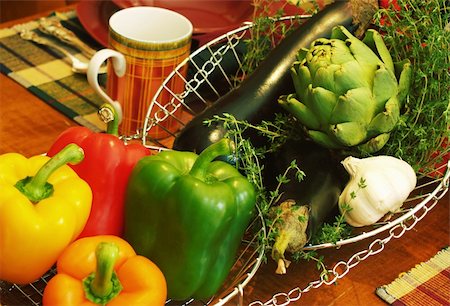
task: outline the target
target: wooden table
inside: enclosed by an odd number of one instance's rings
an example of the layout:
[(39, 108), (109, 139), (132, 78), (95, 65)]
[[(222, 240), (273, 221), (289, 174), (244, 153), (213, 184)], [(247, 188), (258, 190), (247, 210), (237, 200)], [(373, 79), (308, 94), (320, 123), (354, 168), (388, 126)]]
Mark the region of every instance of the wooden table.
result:
[[(346, 306), (386, 305), (375, 294), (375, 289), (379, 286), (389, 283), (401, 273), (410, 269), (420, 262), (427, 260), (444, 247), (450, 245), (449, 222), (449, 193), (410, 231), (406, 232), (401, 238), (393, 240), (386, 245), (384, 250), (378, 254), (369, 258), (350, 270), (348, 274), (333, 285), (329, 286), (325, 285), (304, 294), (299, 301), (290, 305), (323, 305)], [(0, 75), (0, 154), (8, 152), (18, 152), (26, 156), (30, 156), (46, 152), (59, 133), (69, 127), (78, 125), (46, 104), (21, 86), (4, 75)], [(249, 284), (245, 288), (245, 304), (258, 300), (265, 302), (278, 292), (286, 293), (297, 287), (304, 288), (309, 282), (317, 279), (317, 271), (312, 264), (302, 262), (293, 264), (286, 275), (275, 275), (275, 264), (270, 259), (267, 264), (263, 264)], [(354, 253), (368, 249), (368, 245), (374, 238), (342, 247), (338, 250), (330, 249), (322, 252), (328, 262), (332, 264), (342, 260), (347, 261)], [(15, 23), (37, 18), (32, 17), (2, 24), (1, 27), (8, 27)], [(384, 238), (388, 233), (382, 233), (377, 237)]]

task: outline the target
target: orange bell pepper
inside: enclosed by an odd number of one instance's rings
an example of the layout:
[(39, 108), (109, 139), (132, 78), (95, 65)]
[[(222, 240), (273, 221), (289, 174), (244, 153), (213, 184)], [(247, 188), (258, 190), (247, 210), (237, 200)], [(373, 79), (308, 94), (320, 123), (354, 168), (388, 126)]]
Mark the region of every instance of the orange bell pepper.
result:
[(43, 305), (63, 305), (67, 306), (82, 305), (106, 305), (110, 306), (135, 305), (147, 305), (156, 306), (165, 304), (167, 296), (167, 288), (164, 276), (159, 268), (151, 261), (145, 257), (136, 254), (133, 248), (124, 240), (118, 236), (108, 235), (99, 235), (79, 239), (68, 246), (57, 260), (57, 274), (52, 278), (44, 289), (43, 300)]

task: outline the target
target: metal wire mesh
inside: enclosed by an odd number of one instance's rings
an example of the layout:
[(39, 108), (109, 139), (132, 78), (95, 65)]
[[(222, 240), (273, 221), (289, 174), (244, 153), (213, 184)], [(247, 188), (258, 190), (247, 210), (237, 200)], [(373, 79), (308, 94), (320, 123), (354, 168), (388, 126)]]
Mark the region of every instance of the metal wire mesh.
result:
[[(195, 52), (171, 73), (157, 92), (148, 110), (144, 128), (145, 132), (142, 136), (144, 144), (150, 145), (156, 143), (162, 146), (167, 147), (160, 140), (150, 137), (147, 132), (156, 127), (165, 128), (161, 123), (170, 118), (174, 118), (178, 124), (177, 129), (168, 132), (168, 139), (175, 138), (176, 132), (180, 129), (194, 116), (211, 104), (221, 96), (236, 86), (236, 80), (242, 71), (242, 62), (245, 51), (243, 40), (247, 38), (253, 24), (249, 24), (225, 34), (205, 45)], [(326, 243), (318, 245), (308, 245), (304, 250), (310, 250), (340, 246), (351, 243), (374, 236), (391, 228), (414, 214), (423, 201), (427, 201), (431, 199), (423, 198), (424, 194), (416, 195), (426, 187), (433, 185), (433, 181), (428, 180), (424, 185), (417, 185), (414, 198), (409, 198), (403, 206), (403, 210), (390, 216), (389, 220), (382, 221), (372, 226), (355, 230), (353, 236), (334, 243)], [(182, 78), (185, 83), (185, 89), (178, 93), (172, 92), (168, 86), (172, 78)], [(183, 78), (179, 71), (187, 65), (192, 69), (187, 78)], [(281, 21), (310, 18), (306, 16), (292, 16), (279, 19)], [(167, 97), (166, 93), (170, 95), (170, 105), (166, 106), (161, 100)], [(181, 108), (186, 113), (178, 113)], [(448, 165), (441, 165), (444, 170)]]
[[(249, 24), (217, 38), (195, 52), (170, 75), (157, 92), (149, 108), (144, 126), (142, 138), (144, 144), (151, 145), (155, 143), (165, 148), (167, 142), (152, 138), (147, 132), (156, 127), (165, 128), (162, 124), (166, 119), (173, 118), (177, 123), (177, 128), (171, 131), (166, 129), (168, 139), (174, 138), (177, 132), (194, 116), (210, 105), (222, 95), (236, 86), (236, 78), (242, 71), (242, 62), (243, 56), (242, 43), (248, 36), (252, 25)], [(283, 296), (285, 301), (295, 301), (300, 298), (301, 294), (325, 284), (333, 284), (338, 278), (342, 278), (349, 270), (368, 257), (384, 250), (384, 244), (395, 238), (401, 237), (405, 231), (410, 229), (447, 193), (448, 189), (450, 172), (449, 165), (442, 165), (446, 170), (446, 175), (437, 179), (421, 178), (420, 183), (411, 194), (402, 207), (402, 210), (373, 225), (355, 229), (352, 236), (334, 243), (310, 244), (305, 247), (305, 251), (339, 247), (373, 237), (382, 233), (388, 233), (387, 239), (381, 241), (375, 240), (370, 245), (369, 249), (358, 252), (346, 262), (339, 262), (330, 272), (335, 277), (327, 281), (323, 279), (312, 282), (306, 289), (295, 288), (289, 293), (276, 293), (272, 300), (265, 303), (255, 302), (255, 305), (277, 305), (277, 295)], [(185, 84), (184, 90), (178, 93), (171, 91), (168, 85), (171, 78), (182, 78)], [(189, 65), (191, 72), (186, 79), (178, 72), (184, 65)], [(236, 294), (243, 295), (243, 285), (239, 285), (234, 288)], [(171, 96), (167, 107), (161, 100), (167, 93)], [(302, 18), (308, 18), (308, 16), (296, 16)], [(293, 17), (286, 17), (281, 20), (286, 20)], [(338, 273), (341, 269), (345, 273)], [(296, 297), (290, 299), (291, 295)], [(184, 109), (184, 113), (179, 111)]]

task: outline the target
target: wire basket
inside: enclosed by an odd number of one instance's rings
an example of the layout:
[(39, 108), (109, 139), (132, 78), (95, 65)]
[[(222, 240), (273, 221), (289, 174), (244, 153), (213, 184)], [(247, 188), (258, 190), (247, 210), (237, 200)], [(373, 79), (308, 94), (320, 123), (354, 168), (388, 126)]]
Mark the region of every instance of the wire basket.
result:
[[(177, 132), (193, 117), (237, 85), (236, 81), (242, 73), (242, 62), (245, 51), (245, 41), (250, 35), (250, 30), (253, 25), (250, 23), (225, 34), (211, 41), (195, 51), (169, 75), (157, 92), (148, 109), (143, 129), (130, 138), (142, 140), (145, 146), (158, 151), (170, 148)], [(332, 278), (321, 278), (311, 282), (304, 288), (294, 288), (288, 293), (275, 293), (270, 301), (262, 302), (256, 301), (250, 305), (276, 305), (277, 298), (282, 298), (286, 305), (299, 299), (303, 293), (320, 286), (333, 284), (336, 280), (345, 276), (349, 270), (370, 256), (376, 255), (384, 249), (384, 245), (393, 239), (399, 238), (407, 231), (413, 228), (438, 202), (448, 192), (450, 175), (449, 164), (442, 166), (447, 169), (444, 176), (434, 179), (427, 178), (419, 180), (420, 182), (402, 207), (402, 211), (372, 226), (357, 229), (352, 236), (334, 243), (308, 244), (304, 250), (315, 250), (327, 248), (336, 248), (384, 234), (386, 238), (377, 238), (370, 242), (368, 248), (357, 252), (347, 260), (339, 261), (330, 271)], [(240, 305), (243, 305), (244, 288), (251, 280), (262, 263), (266, 250), (258, 244), (257, 240), (266, 238), (266, 230), (262, 214), (258, 209), (258, 214), (248, 228), (241, 245), (238, 257), (220, 293), (208, 301), (188, 300), (181, 305), (224, 305), (236, 297)], [(53, 268), (39, 280), (31, 284), (21, 286), (0, 281), (0, 293), (2, 305), (41, 305), (43, 291), (47, 283), (56, 273)], [(174, 78), (181, 79), (185, 85), (182, 92), (172, 92), (168, 85)], [(163, 130), (167, 135), (164, 139), (151, 137), (149, 131), (157, 128)], [(278, 19), (283, 22), (300, 22), (310, 16), (294, 16)], [(186, 64), (189, 68), (187, 77), (180, 72)], [(180, 305), (180, 301), (174, 302), (168, 300), (166, 305)], [(170, 130), (164, 123), (169, 120), (173, 121)], [(163, 102), (169, 97), (169, 103)]]
[[(144, 132), (142, 136), (143, 143), (150, 147), (155, 144), (162, 147), (167, 147), (176, 135), (176, 131), (165, 130), (169, 136), (165, 139), (155, 139), (150, 137), (147, 132), (156, 127), (165, 128), (162, 124), (165, 120), (172, 119), (178, 123), (178, 130), (183, 128), (190, 119), (227, 92), (236, 86), (236, 76), (241, 75), (243, 55), (243, 40), (248, 37), (252, 24), (250, 23), (245, 26), (229, 32), (213, 40), (194, 52), (169, 75), (157, 92), (148, 110), (144, 126)], [(374, 236), (391, 228), (410, 217), (426, 203), (431, 200), (422, 192), (426, 189), (430, 191), (430, 186), (434, 188), (436, 193), (440, 189), (448, 187), (448, 172), (445, 179), (441, 178), (436, 180), (422, 180), (423, 185), (419, 184), (404, 205), (402, 211), (394, 215), (390, 215), (388, 220), (382, 221), (369, 228), (364, 227), (357, 231), (355, 236), (333, 243), (326, 243), (318, 245), (309, 245), (304, 249), (311, 250), (341, 246)], [(185, 85), (184, 91), (177, 93), (172, 92), (167, 85), (174, 78), (181, 78)], [(278, 20), (292, 22), (296, 20), (309, 18), (309, 16), (296, 16), (284, 17)], [(180, 72), (185, 65), (189, 65), (190, 75), (185, 79)], [(171, 97), (169, 103), (165, 105), (159, 99), (168, 95)], [(448, 170), (448, 165), (443, 164), (439, 170)]]
[[(155, 95), (148, 110), (142, 135), (142, 142), (149, 147), (169, 147), (176, 135), (177, 131), (183, 128), (191, 118), (202, 111), (220, 97), (236, 86), (236, 81), (242, 73), (243, 57), (245, 52), (243, 46), (253, 25), (251, 23), (218, 37), (194, 52), (169, 75)], [(322, 279), (311, 282), (305, 289), (295, 288), (291, 291), (296, 297), (290, 301), (298, 300), (301, 294), (324, 284), (333, 284), (337, 279), (342, 277), (353, 267), (370, 256), (376, 254), (384, 248), (384, 244), (388, 242), (393, 238), (399, 238), (425, 216), (447, 192), (449, 187), (450, 164), (445, 164), (440, 170), (445, 170), (445, 175), (438, 178), (419, 178), (419, 183), (408, 199), (404, 203), (400, 212), (388, 216), (376, 224), (360, 228), (354, 229), (352, 236), (333, 243), (309, 244), (304, 248), (305, 251), (329, 248), (336, 248), (376, 236), (383, 233), (388, 233), (384, 240), (376, 239), (370, 244), (368, 249), (357, 253), (347, 261), (340, 262), (329, 271), (334, 277), (328, 280)], [(183, 92), (172, 92), (167, 85), (175, 78), (181, 79), (185, 85)], [(147, 132), (155, 128), (165, 129), (168, 135), (166, 139), (154, 139)], [(248, 275), (247, 279), (235, 287), (232, 296), (239, 293), (242, 300), (243, 288), (252, 275)], [(287, 22), (298, 22), (311, 16), (282, 17), (279, 21)], [(166, 129), (162, 123), (166, 120), (172, 120), (176, 122), (177, 128), (173, 131)], [(189, 68), (190, 74), (185, 78), (180, 72), (187, 64)], [(289, 301), (289, 293), (281, 293), (283, 301)], [(263, 303), (258, 301), (251, 305), (272, 305), (270, 301)], [(281, 294), (275, 294), (272, 303), (276, 305), (276, 296)], [(169, 103), (163, 103), (168, 96), (170, 96)], [(343, 266), (344, 273), (336, 272)], [(381, 244), (381, 248), (376, 249)]]

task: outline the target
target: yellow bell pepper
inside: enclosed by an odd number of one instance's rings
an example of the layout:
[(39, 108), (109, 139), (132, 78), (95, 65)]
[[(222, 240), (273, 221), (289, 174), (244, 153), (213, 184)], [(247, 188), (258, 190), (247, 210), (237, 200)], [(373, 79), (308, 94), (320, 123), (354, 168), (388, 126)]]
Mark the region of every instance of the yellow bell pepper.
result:
[(92, 200), (92, 191), (88, 184), (83, 180), (66, 164), (70, 163), (75, 164), (81, 162), (84, 157), (83, 149), (74, 144), (69, 144), (51, 159), (46, 156), (34, 156), (28, 159), (17, 153), (7, 153), (0, 156), (0, 279), (9, 282), (19, 284), (26, 284), (37, 280), (53, 266), (61, 253), (70, 243), (76, 239), (85, 226), (90, 212)]

